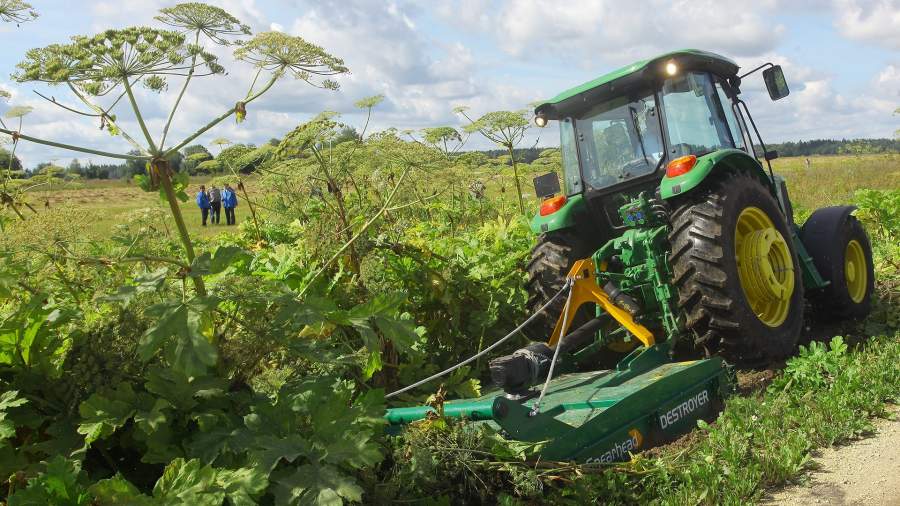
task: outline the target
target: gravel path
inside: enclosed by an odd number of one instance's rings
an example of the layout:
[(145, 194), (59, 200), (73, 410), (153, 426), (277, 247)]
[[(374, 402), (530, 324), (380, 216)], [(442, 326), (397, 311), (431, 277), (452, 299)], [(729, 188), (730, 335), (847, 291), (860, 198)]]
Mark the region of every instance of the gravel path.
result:
[(894, 407), (894, 420), (878, 420), (875, 424), (877, 432), (874, 436), (854, 442), (848, 445), (825, 449), (815, 454), (814, 460), (821, 467), (809, 475), (809, 480), (803, 484), (772, 491), (761, 504), (772, 505), (848, 505), (883, 506), (900, 506), (900, 412)]

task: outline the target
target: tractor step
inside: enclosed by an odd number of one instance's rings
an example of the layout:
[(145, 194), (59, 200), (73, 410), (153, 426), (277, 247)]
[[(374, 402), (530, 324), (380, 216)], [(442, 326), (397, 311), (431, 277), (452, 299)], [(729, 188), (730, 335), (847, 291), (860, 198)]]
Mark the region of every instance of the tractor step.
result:
[[(572, 460), (580, 462), (610, 462), (628, 460), (631, 452), (636, 452), (672, 439), (694, 428), (697, 420), (715, 415), (733, 384), (731, 369), (719, 358), (682, 362), (670, 362), (664, 348), (655, 346), (640, 349), (622, 361), (614, 370), (568, 374), (552, 379), (538, 414), (530, 415), (538, 395), (526, 396), (526, 400), (514, 399), (497, 392), (472, 400), (451, 401), (444, 404), (444, 416), (464, 418), (471, 421), (489, 421), (512, 439), (533, 442), (547, 441), (541, 452), (541, 458), (549, 460)], [(433, 408), (426, 406), (389, 409), (386, 418), (395, 427), (426, 417)]]

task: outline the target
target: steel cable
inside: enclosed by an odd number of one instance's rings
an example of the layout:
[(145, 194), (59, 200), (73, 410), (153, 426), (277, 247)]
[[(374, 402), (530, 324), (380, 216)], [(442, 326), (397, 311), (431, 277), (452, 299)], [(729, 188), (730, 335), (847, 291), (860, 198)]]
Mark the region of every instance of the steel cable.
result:
[(563, 293), (571, 289), (572, 283), (568, 279), (563, 287), (538, 310), (527, 319), (508, 334), (487, 348), (459, 363), (451, 367), (408, 386), (385, 395), (385, 398), (389, 398), (411, 390), (449, 373), (475, 360), (488, 353), (519, 332), (545, 310)]

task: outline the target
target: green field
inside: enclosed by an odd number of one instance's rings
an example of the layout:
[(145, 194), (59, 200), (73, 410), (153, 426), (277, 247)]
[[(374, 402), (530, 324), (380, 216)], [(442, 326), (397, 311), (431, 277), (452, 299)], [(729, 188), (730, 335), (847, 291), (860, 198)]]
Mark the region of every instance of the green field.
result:
[[(65, 216), (71, 212), (84, 217), (88, 225), (83, 231), (86, 237), (99, 238), (110, 235), (117, 225), (127, 223), (140, 218), (143, 214), (169, 212), (168, 204), (160, 199), (157, 194), (145, 192), (129, 181), (111, 180), (90, 180), (69, 185), (62, 185), (50, 191), (36, 191), (29, 194), (32, 206), (42, 214)], [(203, 227), (200, 212), (193, 199), (201, 184), (205, 184), (209, 178), (195, 178), (188, 189), (190, 200), (179, 203), (192, 236), (199, 238), (211, 237), (225, 230), (224, 213), (222, 215), (222, 225)], [(249, 218), (246, 207), (239, 201), (239, 210), (236, 215), (239, 222)], [(248, 191), (253, 191), (252, 179), (248, 186)]]
[[(802, 220), (816, 207), (850, 203), (857, 189), (900, 189), (900, 154), (881, 155), (833, 156), (809, 157), (810, 167), (806, 169), (805, 158), (799, 157), (778, 159), (773, 162), (774, 171), (786, 179), (797, 216)], [(168, 204), (160, 200), (156, 194), (145, 192), (129, 182), (90, 180), (68, 187), (64, 185), (50, 191), (36, 191), (31, 196), (32, 205), (49, 219), (65, 220), (65, 216), (74, 213), (85, 218), (77, 221), (88, 224), (78, 231), (86, 237), (97, 239), (109, 236), (117, 225), (133, 221), (148, 213), (169, 213)], [(469, 176), (486, 182), (489, 197), (500, 200), (510, 212), (514, 207), (514, 187), (511, 183), (511, 168), (498, 171), (478, 170)], [(223, 225), (202, 227), (200, 213), (193, 199), (200, 184), (205, 184), (210, 178), (192, 178), (188, 193), (191, 199), (180, 204), (191, 235), (197, 238), (209, 238), (229, 229)], [(526, 167), (520, 175), (527, 205), (533, 212), (539, 203), (531, 190), (531, 177), (540, 174), (539, 169)], [(261, 197), (256, 179), (251, 177), (245, 184), (253, 199)], [(247, 207), (241, 203), (237, 212), (238, 223), (251, 219)], [(167, 229), (166, 234), (175, 232)]]

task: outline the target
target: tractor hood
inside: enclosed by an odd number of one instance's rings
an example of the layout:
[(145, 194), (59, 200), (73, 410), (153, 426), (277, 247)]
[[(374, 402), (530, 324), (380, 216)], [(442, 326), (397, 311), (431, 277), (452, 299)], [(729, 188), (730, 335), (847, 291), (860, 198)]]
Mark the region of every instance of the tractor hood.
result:
[(535, 110), (535, 115), (543, 115), (549, 120), (555, 120), (572, 115), (589, 105), (614, 96), (618, 96), (633, 88), (645, 87), (649, 83), (662, 81), (665, 77), (665, 68), (668, 63), (675, 62), (680, 73), (686, 70), (702, 70), (709, 71), (730, 79), (736, 79), (739, 67), (734, 61), (714, 53), (692, 49), (683, 49), (633, 63), (563, 92), (537, 106)]

